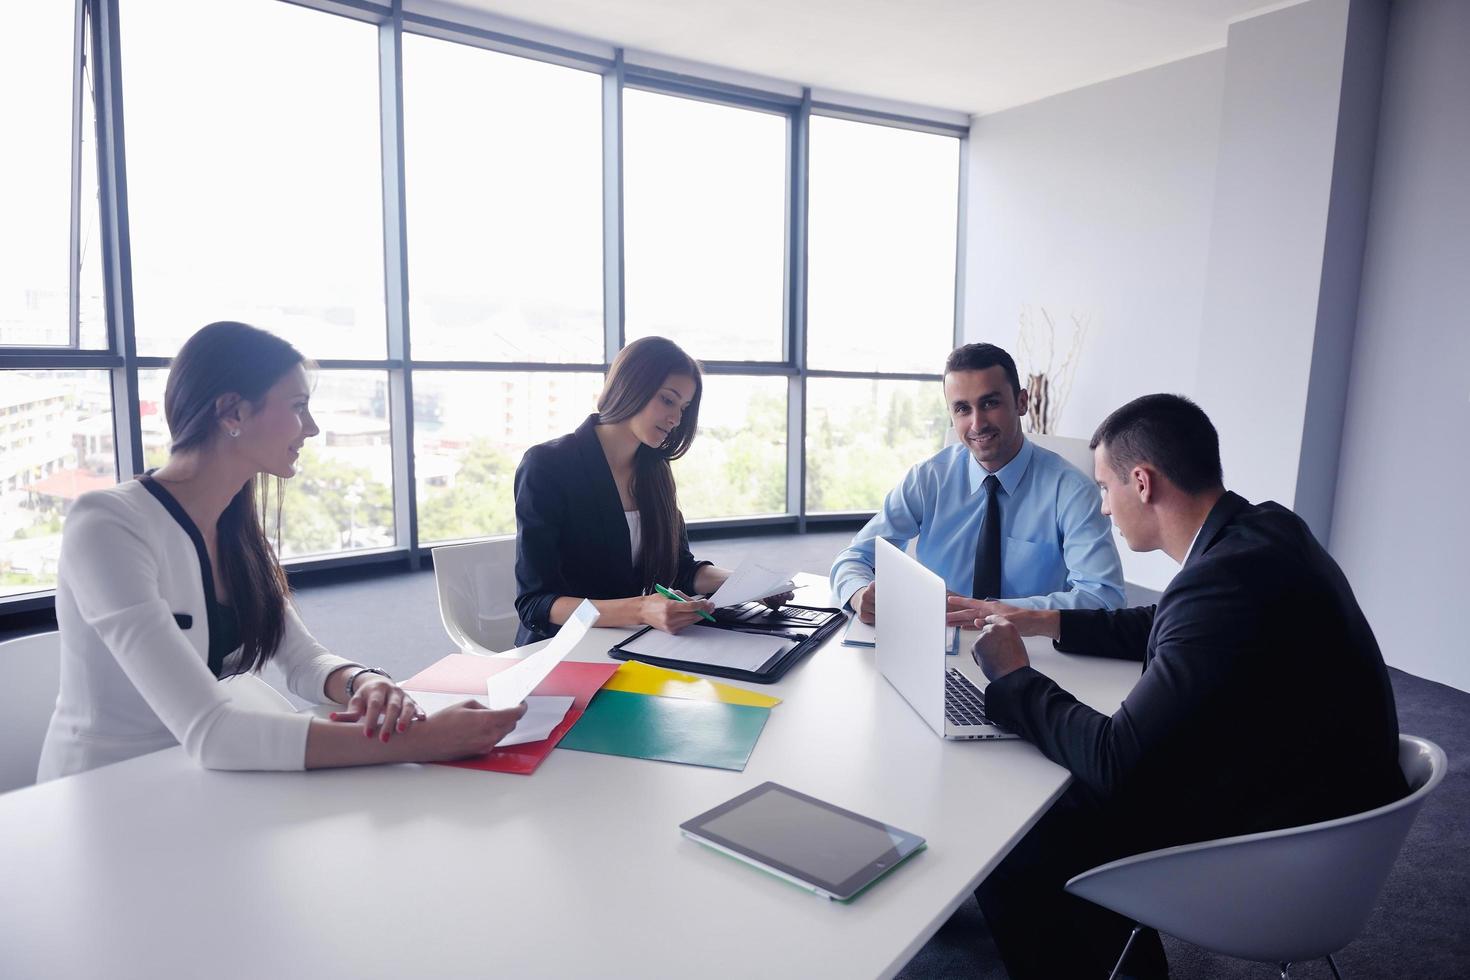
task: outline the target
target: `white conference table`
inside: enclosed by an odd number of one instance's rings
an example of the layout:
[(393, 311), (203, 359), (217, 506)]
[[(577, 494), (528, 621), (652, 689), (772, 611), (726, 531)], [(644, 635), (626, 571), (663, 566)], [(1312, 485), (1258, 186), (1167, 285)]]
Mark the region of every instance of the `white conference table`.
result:
[[(178, 747), (0, 797), (0, 976), (21, 978), (324, 977), (889, 977), (902, 968), (1067, 785), (1069, 775), (1022, 741), (946, 742), (935, 736), (875, 670), (873, 649), (842, 647), (839, 635), (767, 688), (781, 698), (742, 773), (556, 749), (532, 777), (415, 765), (298, 773), (232, 773), (201, 770)], [(850, 905), (826, 901), (685, 840), (677, 824), (768, 779), (921, 834), (929, 846)], [(1046, 642), (1027, 641), (1034, 664), (1098, 710), (1113, 711), (1138, 677), (1138, 665), (1059, 654)], [(627, 630), (593, 630), (572, 657), (597, 661)], [(824, 580), (803, 575), (801, 600), (825, 600)], [(982, 682), (966, 647), (955, 661)]]

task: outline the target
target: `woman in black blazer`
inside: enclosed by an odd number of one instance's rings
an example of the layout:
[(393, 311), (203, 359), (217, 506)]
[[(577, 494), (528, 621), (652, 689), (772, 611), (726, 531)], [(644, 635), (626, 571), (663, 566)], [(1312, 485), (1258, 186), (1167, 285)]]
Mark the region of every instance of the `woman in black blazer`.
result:
[(698, 363), (667, 338), (649, 337), (631, 343), (615, 357), (595, 412), (575, 432), (528, 449), (516, 472), (514, 486), (517, 523), (516, 606), (521, 623), (516, 642), (519, 646), (553, 636), (583, 599), (592, 599), (599, 612), (597, 626), (650, 626), (676, 633), (713, 608), (707, 600), (673, 601), (653, 592), (655, 583), (688, 595), (713, 593), (731, 572), (692, 557), (669, 462), (685, 455), (695, 436), (703, 379)]

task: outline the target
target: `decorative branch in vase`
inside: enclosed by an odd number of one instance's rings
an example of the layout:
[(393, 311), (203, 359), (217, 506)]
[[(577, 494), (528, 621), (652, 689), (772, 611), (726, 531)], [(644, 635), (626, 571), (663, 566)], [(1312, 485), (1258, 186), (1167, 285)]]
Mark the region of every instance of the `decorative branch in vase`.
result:
[(1018, 352), (1024, 367), (1024, 376), (1028, 397), (1027, 428), (1031, 433), (1046, 434), (1054, 432), (1072, 387), (1078, 360), (1091, 318), (1074, 314), (1070, 316), (1072, 328), (1070, 340), (1060, 366), (1054, 368), (1057, 352), (1057, 329), (1055, 321), (1044, 307), (1039, 307), (1039, 320), (1028, 307), (1023, 307), (1019, 320)]

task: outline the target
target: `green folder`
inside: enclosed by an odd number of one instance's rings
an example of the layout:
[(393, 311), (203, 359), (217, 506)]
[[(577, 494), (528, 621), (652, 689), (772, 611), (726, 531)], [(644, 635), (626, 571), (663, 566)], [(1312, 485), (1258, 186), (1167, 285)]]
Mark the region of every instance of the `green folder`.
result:
[(559, 743), (559, 748), (743, 771), (770, 712), (769, 708), (708, 701), (645, 695), (613, 690), (603, 690), (598, 692), (583, 715)]

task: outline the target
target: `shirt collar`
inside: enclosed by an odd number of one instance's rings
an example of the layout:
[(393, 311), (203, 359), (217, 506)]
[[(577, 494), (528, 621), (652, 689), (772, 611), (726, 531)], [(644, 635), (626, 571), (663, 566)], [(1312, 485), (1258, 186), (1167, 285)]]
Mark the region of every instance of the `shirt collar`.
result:
[[(1023, 445), (1014, 458), (994, 474), (997, 478), (1008, 496), (1013, 495), (1024, 475), (1034, 454), (1034, 445), (1023, 437)], [(969, 461), (968, 469), (970, 493), (973, 494), (982, 488), (985, 479), (989, 474), (968, 451), (965, 446)]]

